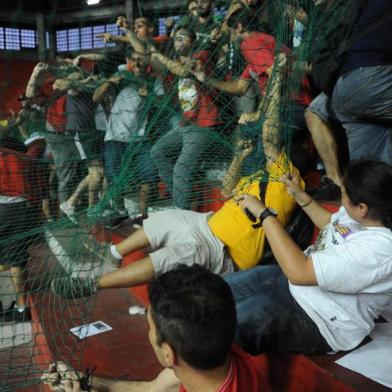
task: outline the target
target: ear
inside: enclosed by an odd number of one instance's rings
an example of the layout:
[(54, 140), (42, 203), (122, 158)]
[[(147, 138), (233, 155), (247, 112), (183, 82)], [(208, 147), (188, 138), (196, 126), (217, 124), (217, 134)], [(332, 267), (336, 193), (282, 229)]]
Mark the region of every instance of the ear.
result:
[(237, 33), (242, 33), (243, 31), (243, 25), (241, 23), (237, 23), (237, 25), (235, 29)]
[(360, 203), (356, 206), (358, 207), (361, 218), (365, 218), (368, 215), (369, 209), (368, 205), (364, 203)]
[(175, 351), (174, 350), (168, 343), (164, 342), (165, 343), (162, 343), (161, 349), (163, 353), (163, 359), (166, 367), (171, 368), (177, 361), (177, 356)]
[(153, 33), (155, 28), (153, 27), (155, 26), (150, 26), (149, 28), (149, 32), (152, 33)]

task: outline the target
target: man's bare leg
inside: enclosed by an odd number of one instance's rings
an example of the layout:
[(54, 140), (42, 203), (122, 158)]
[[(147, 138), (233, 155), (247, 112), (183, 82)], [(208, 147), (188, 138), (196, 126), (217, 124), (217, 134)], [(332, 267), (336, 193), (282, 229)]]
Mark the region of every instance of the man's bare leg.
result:
[(133, 263), (127, 266), (105, 274), (100, 277), (96, 280), (96, 289), (119, 288), (126, 288), (140, 285), (145, 284), (151, 281), (155, 276), (155, 272), (150, 256), (143, 259)]
[(337, 145), (332, 131), (328, 125), (316, 114), (308, 110), (305, 113), (305, 118), (307, 126), (311, 134), (315, 146), (325, 167), (326, 174), (336, 185), (341, 186), (341, 175), (338, 160)]
[(146, 247), (150, 245), (149, 240), (146, 235), (143, 228), (140, 228), (137, 230), (124, 240), (115, 246), (116, 249), (121, 256), (124, 256), (130, 253), (135, 251)]

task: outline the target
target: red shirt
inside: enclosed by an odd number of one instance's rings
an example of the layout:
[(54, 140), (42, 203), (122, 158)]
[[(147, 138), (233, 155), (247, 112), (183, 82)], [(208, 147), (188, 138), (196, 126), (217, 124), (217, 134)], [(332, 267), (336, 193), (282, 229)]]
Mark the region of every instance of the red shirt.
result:
[(46, 186), (46, 181), (38, 161), (34, 156), (35, 154), (32, 150), (25, 153), (6, 148), (0, 148), (0, 195), (7, 196), (22, 197), (34, 202), (38, 202), (41, 200), (42, 188)]
[(59, 94), (53, 90), (53, 84), (55, 80), (54, 76), (49, 76), (45, 81), (41, 89), (41, 93), (46, 99), (51, 101), (46, 111), (46, 119), (49, 124), (53, 127), (56, 132), (60, 133), (64, 133), (66, 130), (66, 94), (59, 95), (57, 98), (54, 98), (54, 94)]
[[(246, 80), (254, 79), (258, 82), (261, 94), (265, 95), (268, 82), (268, 77), (265, 71), (274, 64), (276, 41), (274, 37), (268, 34), (253, 32), (250, 37), (243, 40), (241, 44), (241, 52), (248, 64), (240, 77)], [(307, 79), (303, 77), (300, 90), (292, 95), (292, 99), (301, 105), (308, 106), (312, 100), (309, 83)], [(290, 51), (286, 46), (282, 47), (282, 52), (288, 54)]]
[(266, 70), (274, 64), (276, 40), (270, 35), (254, 32), (250, 37), (243, 40), (241, 44), (241, 52), (243, 56), (248, 64), (240, 78), (248, 80), (253, 79), (257, 81), (262, 95), (265, 95), (268, 79), (266, 72)]
[[(233, 346), (230, 353), (231, 358), (229, 370), (227, 377), (223, 384), (218, 388), (216, 392), (268, 392), (272, 390), (269, 384), (257, 370), (254, 365), (251, 356), (237, 346)], [(187, 392), (185, 388), (181, 385), (179, 392)]]
[[(203, 86), (193, 78), (181, 78), (178, 85), (178, 93), (179, 103), (182, 109), (184, 118), (192, 120), (197, 126), (204, 127), (209, 127), (221, 124), (219, 111), (217, 106), (214, 102), (214, 97), (210, 90)], [(199, 51), (191, 56), (198, 61), (200, 65), (205, 66), (207, 74), (211, 71), (208, 69), (209, 51)]]

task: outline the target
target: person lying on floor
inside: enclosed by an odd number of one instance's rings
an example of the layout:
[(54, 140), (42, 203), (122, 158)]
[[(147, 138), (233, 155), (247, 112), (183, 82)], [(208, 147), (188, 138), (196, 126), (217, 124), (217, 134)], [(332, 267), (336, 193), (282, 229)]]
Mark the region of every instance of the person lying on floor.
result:
[(242, 163), (253, 148), (244, 142), (244, 149), (234, 158), (224, 181), (224, 194), (228, 196), (233, 195), (217, 213), (200, 213), (178, 209), (156, 213), (144, 221), (143, 228), (139, 229), (117, 245), (107, 245), (103, 248), (92, 238), (84, 245), (92, 251), (97, 251), (96, 257), (100, 261), (109, 261), (117, 268), (120, 264), (122, 257), (139, 249), (149, 247), (153, 250), (146, 258), (96, 278), (81, 278), (60, 277), (53, 280), (51, 286), (53, 294), (69, 299), (93, 295), (98, 289), (128, 287), (145, 284), (160, 274), (173, 268), (177, 264), (183, 263), (188, 265), (199, 264), (218, 274), (224, 275), (235, 271), (248, 269), (257, 265), (262, 259), (265, 241), (263, 229), (252, 227), (248, 216), (237, 206), (235, 195), (249, 193), (258, 198), (262, 198), (266, 205), (277, 211), (278, 218), (283, 225), (287, 224), (296, 206), (295, 198), (288, 193), (284, 184), (278, 180), (282, 174), (288, 172), (296, 176), (300, 174), (280, 148), (280, 134), (282, 130), (279, 124), (281, 73), (286, 61), (281, 59), (274, 73), (273, 82), (270, 88), (269, 101), (261, 136), (266, 163), (266, 170), (255, 170), (254, 174), (244, 177), (237, 182)]
[(236, 313), (234, 301), (229, 286), (222, 278), (202, 267), (197, 265), (190, 267), (182, 265), (173, 270), (161, 275), (149, 285), (149, 298), (151, 303), (147, 313), (150, 343), (159, 362), (165, 369), (151, 382), (116, 381), (93, 376), (87, 383), (91, 389), (81, 388), (83, 374), (75, 371), (66, 364), (61, 362), (50, 365), (48, 372), (44, 374), (43, 381), (48, 384), (52, 391), (77, 392), (83, 390), (109, 392), (122, 392), (126, 390), (143, 392), (200, 391), (206, 392), (213, 391), (227, 392), (242, 391), (271, 391), (268, 382), (257, 371), (250, 356), (237, 347), (233, 345), (236, 327)]
[(287, 188), (315, 224), (321, 230), (316, 243), (303, 252), (287, 234), (284, 228), (263, 202), (248, 194), (240, 196), (239, 204), (242, 209), (247, 209), (260, 219), (266, 236), (279, 266), (258, 266), (251, 270), (238, 272), (227, 277), (236, 301), (238, 320), (237, 342), (249, 353), (256, 354), (268, 351), (300, 352), (305, 353), (350, 350), (358, 346), (374, 327), (375, 321), (383, 310), (392, 300), (392, 166), (382, 162), (367, 160), (353, 161), (344, 175), (342, 185), (342, 206), (335, 215), (327, 211), (302, 190), (297, 179), (283, 178)]

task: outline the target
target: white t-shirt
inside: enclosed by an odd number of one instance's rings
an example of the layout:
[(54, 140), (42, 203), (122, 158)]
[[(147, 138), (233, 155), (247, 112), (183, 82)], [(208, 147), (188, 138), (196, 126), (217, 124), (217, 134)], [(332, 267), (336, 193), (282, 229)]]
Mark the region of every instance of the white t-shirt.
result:
[(141, 121), (140, 115), (143, 110), (143, 106), (145, 99), (139, 95), (139, 88), (133, 84), (129, 84), (120, 91), (113, 105), (107, 124), (107, 129), (104, 141), (115, 141), (129, 143), (134, 136), (143, 136), (147, 120), (145, 118)]
[(392, 301), (392, 231), (386, 228), (378, 227), (363, 227), (348, 216), (346, 210), (342, 207), (336, 214), (332, 215), (331, 221), (320, 233), (317, 242), (305, 251), (306, 255), (312, 258), (317, 280), (319, 286), (299, 286), (290, 284), (290, 291), (295, 299), (317, 325), (321, 333), (332, 349), (336, 351), (353, 349), (367, 336), (374, 326), (374, 319), (378, 317), (384, 307)]

